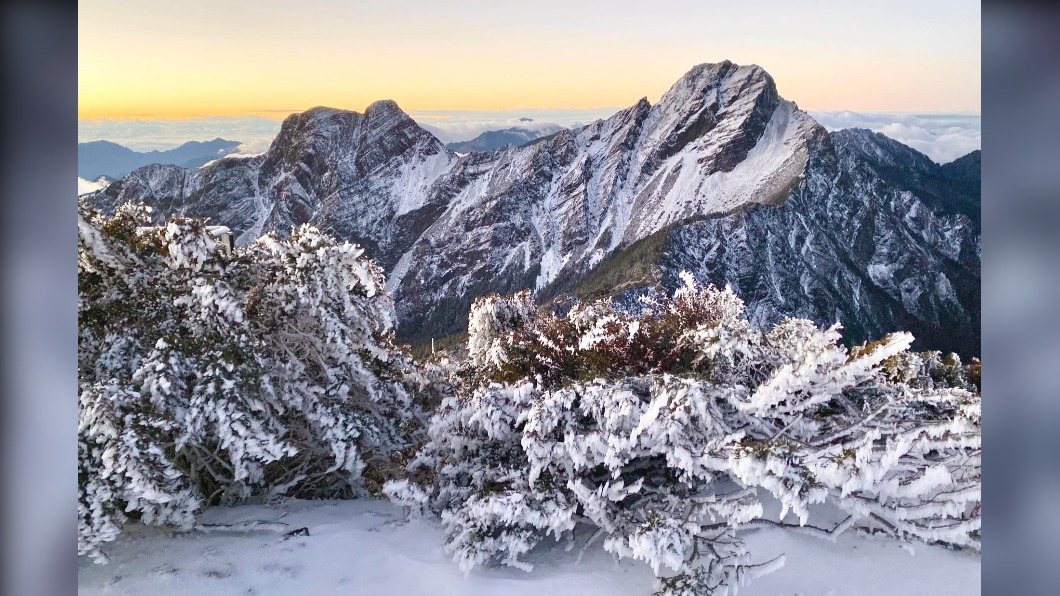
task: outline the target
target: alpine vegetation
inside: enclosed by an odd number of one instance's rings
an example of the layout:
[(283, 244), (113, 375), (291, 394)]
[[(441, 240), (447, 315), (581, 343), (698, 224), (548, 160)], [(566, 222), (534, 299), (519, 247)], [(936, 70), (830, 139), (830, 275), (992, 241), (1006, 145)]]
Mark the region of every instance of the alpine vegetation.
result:
[[(430, 421), (425, 444), (409, 466), (410, 478), (388, 482), (383, 491), (418, 512), (439, 515), (447, 536), (447, 550), (464, 571), (491, 562), (531, 570), (523, 555), (546, 540), (586, 538), (618, 556), (643, 560), (655, 570), (659, 595), (724, 594), (749, 579), (780, 567), (785, 559), (755, 560), (742, 544), (741, 531), (769, 525), (833, 538), (846, 531), (980, 550), (981, 427), (977, 364), (963, 366), (957, 358), (908, 352), (912, 335), (902, 332), (847, 350), (840, 341), (839, 324), (823, 329), (806, 320), (789, 318), (765, 330), (747, 322), (744, 304), (732, 291), (699, 286), (688, 274), (674, 295), (646, 303), (642, 314), (624, 313), (605, 301), (577, 304), (564, 316), (538, 311), (529, 293), (478, 298), (470, 312), (468, 362), (455, 375), (459, 389), (443, 401)], [(780, 503), (780, 517), (765, 515), (765, 504)]]
[(377, 491), (385, 470), (421, 424), (412, 389), (422, 376), (411, 368), (411, 359), (393, 344), (393, 303), (383, 289), (383, 274), (356, 245), (337, 243), (309, 226), (299, 227), (285, 239), (270, 234), (232, 253), (214, 238), (201, 219), (173, 219), (163, 226), (147, 227), (149, 208), (125, 204), (109, 219), (81, 201), (78, 212), (79, 415), (78, 434), (78, 552), (105, 561), (100, 545), (115, 538), (126, 521), (191, 528), (201, 507), (287, 494), (308, 497), (347, 497)]

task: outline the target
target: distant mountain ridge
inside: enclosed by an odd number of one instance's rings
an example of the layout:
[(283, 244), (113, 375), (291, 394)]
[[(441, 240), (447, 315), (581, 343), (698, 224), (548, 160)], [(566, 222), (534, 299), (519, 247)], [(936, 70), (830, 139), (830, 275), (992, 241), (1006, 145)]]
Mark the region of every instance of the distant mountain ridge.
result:
[(288, 117), (266, 154), (244, 158), (227, 157), (196, 171), (173, 166), (145, 166), (87, 199), (108, 212), (129, 199), (151, 204), (159, 221), (171, 215), (205, 217), (232, 228), (242, 245), (269, 231), (284, 232), (308, 222), (342, 239), (359, 242), (387, 273), (387, 288), (395, 296), (400, 338), (411, 340), (440, 337), (464, 330), (471, 301), (486, 293), (533, 289), (540, 300), (610, 296), (632, 306), (638, 296), (672, 289), (681, 270), (690, 270), (700, 281), (731, 285), (745, 301), (753, 321), (768, 324), (787, 316), (807, 317), (822, 325), (842, 321), (849, 341), (874, 339), (891, 330), (910, 329), (918, 338), (915, 346), (978, 355), (980, 310), (978, 158), (975, 154), (941, 167), (907, 146), (867, 130), (827, 131), (793, 103), (778, 96), (773, 79), (759, 67), (724, 62), (694, 66), (653, 106), (646, 100), (575, 131), (565, 129), (533, 143), (458, 156), (388, 100), (374, 103), (362, 113), (320, 107)]
[(205, 142), (189, 141), (173, 149), (161, 151), (138, 152), (116, 143), (104, 140), (78, 143), (78, 176), (86, 180), (95, 180), (103, 176), (113, 179), (121, 178), (136, 169), (151, 164), (170, 164), (190, 168), (195, 168), (236, 151), (241, 142), (216, 138)]
[(833, 131), (832, 136), (857, 155), (851, 156), (851, 165), (855, 161), (863, 161), (892, 184), (916, 187), (920, 198), (931, 208), (939, 213), (961, 213), (971, 220), (977, 231), (981, 227), (980, 204), (981, 184), (980, 180), (981, 162), (981, 150), (976, 150), (949, 163), (939, 165), (926, 155), (883, 134), (860, 128)]
[(564, 128), (556, 124), (555, 126), (540, 126), (535, 128), (521, 127), (512, 127), (501, 130), (486, 131), (471, 140), (459, 142), (451, 142), (446, 145), (448, 149), (459, 153), (482, 152), (500, 149), (510, 145), (519, 146), (556, 133)]

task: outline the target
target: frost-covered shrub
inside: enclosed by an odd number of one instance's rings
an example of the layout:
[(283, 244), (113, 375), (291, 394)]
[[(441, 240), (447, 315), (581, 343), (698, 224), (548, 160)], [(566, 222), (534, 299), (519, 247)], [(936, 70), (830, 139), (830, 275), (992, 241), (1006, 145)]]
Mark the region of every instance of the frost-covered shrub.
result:
[(409, 442), (410, 430), (418, 424), (409, 388), (418, 381), (408, 358), (392, 341), (393, 304), (384, 292), (382, 272), (353, 245), (336, 243), (308, 226), (296, 229), (287, 240), (270, 235), (231, 254), (219, 249), (201, 221), (178, 218), (159, 228), (138, 228), (148, 221), (146, 208), (126, 205), (108, 220), (82, 202), (78, 217), (79, 381), (79, 553), (103, 559), (100, 545), (116, 536), (127, 518), (188, 528), (201, 506), (236, 502), (248, 497), (287, 494), (309, 497), (350, 496), (377, 488), (387, 477), (371, 472)]
[[(896, 378), (896, 369), (916, 369), (919, 356), (906, 363), (911, 336), (902, 332), (849, 352), (841, 345), (838, 326), (821, 330), (806, 320), (789, 319), (768, 330), (753, 329), (745, 319), (743, 305), (731, 291), (699, 287), (688, 277), (685, 287), (641, 316), (624, 315), (602, 302), (579, 305), (562, 318), (532, 310), (505, 334), (490, 331), (496, 357), (471, 363), (461, 395), (449, 396), (435, 412), (428, 430), (428, 441), (411, 465), (413, 479), (393, 482), (384, 489), (392, 498), (422, 512), (439, 514), (446, 529), (449, 551), (464, 571), (492, 561), (529, 570), (521, 556), (550, 536), (558, 540), (586, 528), (611, 553), (648, 562), (658, 575), (662, 594), (715, 594), (783, 564), (783, 558), (756, 563), (740, 542), (740, 529), (779, 524), (831, 537), (849, 529), (979, 549), (980, 451), (979, 395), (963, 388)], [(829, 504), (847, 514), (843, 523), (824, 527), (814, 518), (815, 504)], [(780, 520), (765, 519), (762, 499), (768, 496), (782, 505)], [(479, 327), (471, 325), (471, 342)]]
[(469, 316), (469, 329), (468, 356), (474, 366), (485, 369), (502, 367), (506, 360), (507, 347), (505, 343), (510, 335), (524, 328), (532, 319), (535, 307), (529, 291), (524, 291), (509, 297), (502, 297), (496, 294), (492, 294), (476, 299)]

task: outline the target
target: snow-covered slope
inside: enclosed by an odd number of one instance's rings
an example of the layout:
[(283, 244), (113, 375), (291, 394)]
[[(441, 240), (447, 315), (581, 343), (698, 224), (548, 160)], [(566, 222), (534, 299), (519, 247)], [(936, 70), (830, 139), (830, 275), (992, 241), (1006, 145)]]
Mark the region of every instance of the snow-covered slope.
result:
[[(679, 272), (689, 269), (701, 281), (730, 286), (747, 302), (752, 321), (771, 324), (786, 316), (800, 316), (824, 323), (842, 321), (845, 335), (854, 341), (871, 340), (897, 329), (909, 330), (918, 338), (914, 348), (954, 351), (966, 356), (979, 355), (980, 281), (979, 222), (938, 202), (938, 188), (948, 192), (957, 182), (937, 181), (939, 168), (922, 155), (891, 140), (897, 150), (913, 152), (932, 166), (913, 176), (873, 161), (895, 160), (907, 168), (916, 161), (890, 151), (875, 154), (878, 144), (865, 145), (867, 131), (841, 131), (817, 137), (809, 145), (810, 159), (802, 181), (781, 205), (748, 209), (726, 217), (705, 219), (674, 229), (665, 237), (658, 261), (665, 289), (679, 287)], [(951, 197), (966, 209), (971, 196)], [(861, 156), (866, 149), (874, 151), (872, 159)]]
[(389, 286), (399, 295), (398, 312), (409, 336), (443, 335), (458, 330), (474, 297), (490, 291), (509, 292), (529, 287), (548, 292), (558, 282), (582, 278), (612, 253), (685, 219), (734, 211), (749, 205), (780, 200), (801, 174), (806, 158), (806, 140), (819, 126), (791, 103), (780, 99), (770, 76), (757, 66), (738, 66), (725, 62), (694, 67), (653, 106), (645, 100), (611, 117), (575, 131), (564, 131), (531, 145), (465, 157), (441, 181), (452, 194), (446, 210), (390, 274)]
[[(616, 561), (597, 544), (582, 554), (582, 544), (592, 532), (586, 532), (568, 553), (564, 543), (529, 554), (536, 567), (530, 574), (511, 568), (476, 569), (466, 576), (443, 552), (443, 530), (425, 519), (404, 520), (400, 509), (383, 501), (292, 502), (276, 507), (249, 506), (208, 510), (203, 523), (238, 524), (242, 522), (277, 520), (287, 526), (280, 531), (188, 533), (174, 535), (156, 528), (133, 528), (108, 549), (112, 562), (99, 566), (83, 557), (78, 566), (78, 593), (84, 595), (201, 594), (242, 596), (344, 594), (420, 596), (456, 595), (511, 596), (644, 596), (652, 592), (653, 573), (646, 564), (629, 560)], [(784, 567), (739, 589), (741, 596), (791, 594), (865, 596), (969, 596), (980, 593), (981, 562), (979, 556), (923, 545), (912, 546), (846, 534), (835, 542), (778, 529), (762, 529), (745, 535), (748, 547), (765, 561), (783, 552), (787, 561)], [(306, 527), (309, 535), (285, 537), (284, 532)]]
[(88, 199), (109, 210), (127, 199), (152, 203), (159, 219), (175, 214), (208, 217), (235, 230), (242, 244), (262, 233), (309, 222), (341, 238), (361, 243), (388, 273), (388, 288), (395, 296), (401, 337), (414, 339), (444, 336), (465, 329), (470, 303), (480, 294), (534, 288), (543, 300), (569, 292), (582, 296), (646, 290), (674, 278), (678, 267), (692, 269), (701, 280), (731, 282), (762, 320), (798, 313), (825, 325), (841, 319), (857, 341), (901, 328), (912, 329), (922, 340), (918, 345), (978, 354), (978, 219), (978, 200), (951, 174), (967, 167), (944, 169), (902, 144), (853, 131), (827, 132), (792, 102), (779, 98), (773, 79), (758, 66), (737, 66), (727, 61), (693, 67), (654, 106), (645, 101), (575, 131), (565, 130), (526, 145), (457, 156), (388, 101), (374, 103), (362, 114), (319, 107), (288, 118), (270, 149), (260, 157), (220, 160), (197, 171), (149, 165)]

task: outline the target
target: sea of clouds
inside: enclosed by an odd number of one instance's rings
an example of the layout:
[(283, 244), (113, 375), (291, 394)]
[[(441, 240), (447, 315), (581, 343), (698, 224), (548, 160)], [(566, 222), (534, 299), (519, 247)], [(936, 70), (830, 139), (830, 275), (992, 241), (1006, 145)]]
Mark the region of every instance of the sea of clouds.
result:
[[(206, 141), (217, 137), (242, 142), (239, 153), (253, 154), (265, 151), (280, 130), (282, 119), (256, 115), (226, 117), (205, 117), (179, 120), (157, 119), (84, 119), (78, 121), (78, 142), (105, 140), (120, 144), (136, 151), (168, 150), (188, 141)], [(536, 109), (501, 111), (438, 110), (410, 111), (409, 115), (420, 125), (446, 143), (469, 140), (486, 131), (518, 127), (531, 129), (551, 130), (557, 127), (575, 128), (615, 114), (616, 108), (594, 109)]]
[(823, 126), (830, 131), (848, 128), (865, 128), (881, 133), (915, 149), (941, 164), (950, 162), (973, 151), (981, 148), (981, 114), (925, 114), (890, 112), (810, 111), (811, 115)]
[(78, 177), (78, 188), (77, 193), (79, 197), (82, 194), (95, 191), (107, 186), (107, 183), (101, 179), (100, 181), (91, 181)]
[(215, 116), (186, 119), (79, 119), (78, 124), (78, 143), (102, 140), (113, 142), (139, 152), (172, 149), (188, 141), (206, 141), (218, 138), (241, 142), (239, 153), (253, 154), (265, 151), (280, 130), (281, 119), (255, 115), (241, 116)]

